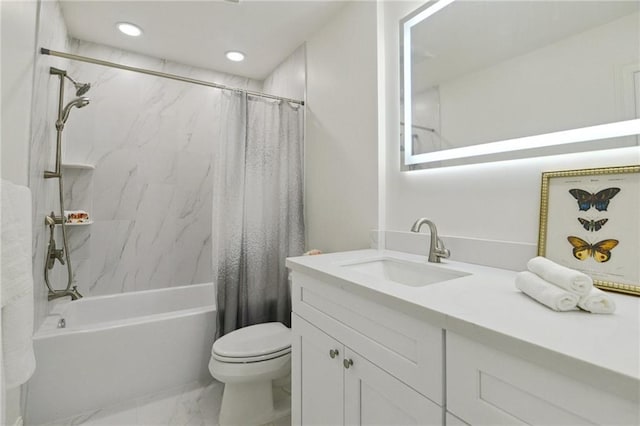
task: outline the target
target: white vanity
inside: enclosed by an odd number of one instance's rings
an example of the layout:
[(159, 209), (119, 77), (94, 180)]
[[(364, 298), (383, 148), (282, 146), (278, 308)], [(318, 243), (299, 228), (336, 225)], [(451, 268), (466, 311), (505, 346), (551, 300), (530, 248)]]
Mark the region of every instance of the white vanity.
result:
[(576, 425), (581, 424), (640, 425), (640, 298), (613, 294), (617, 307), (615, 315), (597, 315), (579, 311), (560, 313), (552, 311), (530, 299), (514, 287), (515, 272), (452, 261), (427, 265), (426, 257), (392, 251), (362, 250), (315, 256), (291, 258), (286, 261), (293, 275), (292, 420), (293, 425), (379, 424), (392, 425), (494, 425), (505, 424)]

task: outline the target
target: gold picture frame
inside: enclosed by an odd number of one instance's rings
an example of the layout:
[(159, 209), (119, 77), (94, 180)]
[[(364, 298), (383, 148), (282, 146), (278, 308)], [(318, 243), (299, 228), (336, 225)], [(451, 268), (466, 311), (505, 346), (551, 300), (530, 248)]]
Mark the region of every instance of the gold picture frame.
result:
[(560, 264), (583, 272), (592, 277), (595, 285), (601, 289), (640, 296), (640, 165), (546, 172), (542, 174), (539, 232), (538, 241), (538, 254)]

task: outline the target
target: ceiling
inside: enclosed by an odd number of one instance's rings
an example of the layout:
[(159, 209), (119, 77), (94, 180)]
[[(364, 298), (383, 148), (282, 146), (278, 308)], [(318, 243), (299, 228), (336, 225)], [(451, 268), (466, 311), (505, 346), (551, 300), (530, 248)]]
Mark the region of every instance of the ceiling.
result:
[[(261, 80), (328, 21), (347, 2), (306, 0), (286, 1), (254, 0), (241, 0), (237, 2), (219, 0), (195, 1), (126, 1), (62, 0), (61, 5), (69, 35), (76, 39), (98, 43), (130, 51), (181, 63)], [(141, 37), (129, 37), (116, 30), (115, 24), (122, 21), (134, 23), (145, 31)], [(231, 62), (225, 58), (225, 51), (237, 50), (247, 54), (244, 62)]]

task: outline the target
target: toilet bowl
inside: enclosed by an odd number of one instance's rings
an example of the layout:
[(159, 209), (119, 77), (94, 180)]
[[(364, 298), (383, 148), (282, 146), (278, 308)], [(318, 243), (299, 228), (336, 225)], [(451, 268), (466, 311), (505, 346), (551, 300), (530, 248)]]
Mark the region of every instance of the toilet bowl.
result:
[(245, 327), (227, 334), (214, 342), (208, 369), (214, 378), (225, 384), (219, 418), (219, 425), (261, 425), (290, 414), (290, 400), (275, 399), (274, 388), (274, 381), (279, 383), (291, 373), (291, 330), (279, 322), (272, 322)]

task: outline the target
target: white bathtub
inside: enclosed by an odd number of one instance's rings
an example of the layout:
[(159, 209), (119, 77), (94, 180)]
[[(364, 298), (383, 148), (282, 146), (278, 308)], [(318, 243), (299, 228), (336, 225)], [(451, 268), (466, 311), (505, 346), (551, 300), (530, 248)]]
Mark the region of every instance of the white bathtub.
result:
[[(210, 378), (207, 366), (214, 337), (216, 316), (214, 284), (208, 283), (163, 289), (86, 298), (57, 305), (34, 336), (37, 369), (27, 386), (26, 421), (28, 425), (36, 425), (102, 408), (138, 397), (198, 380), (206, 380)], [(57, 328), (61, 319), (65, 320), (66, 328)]]

